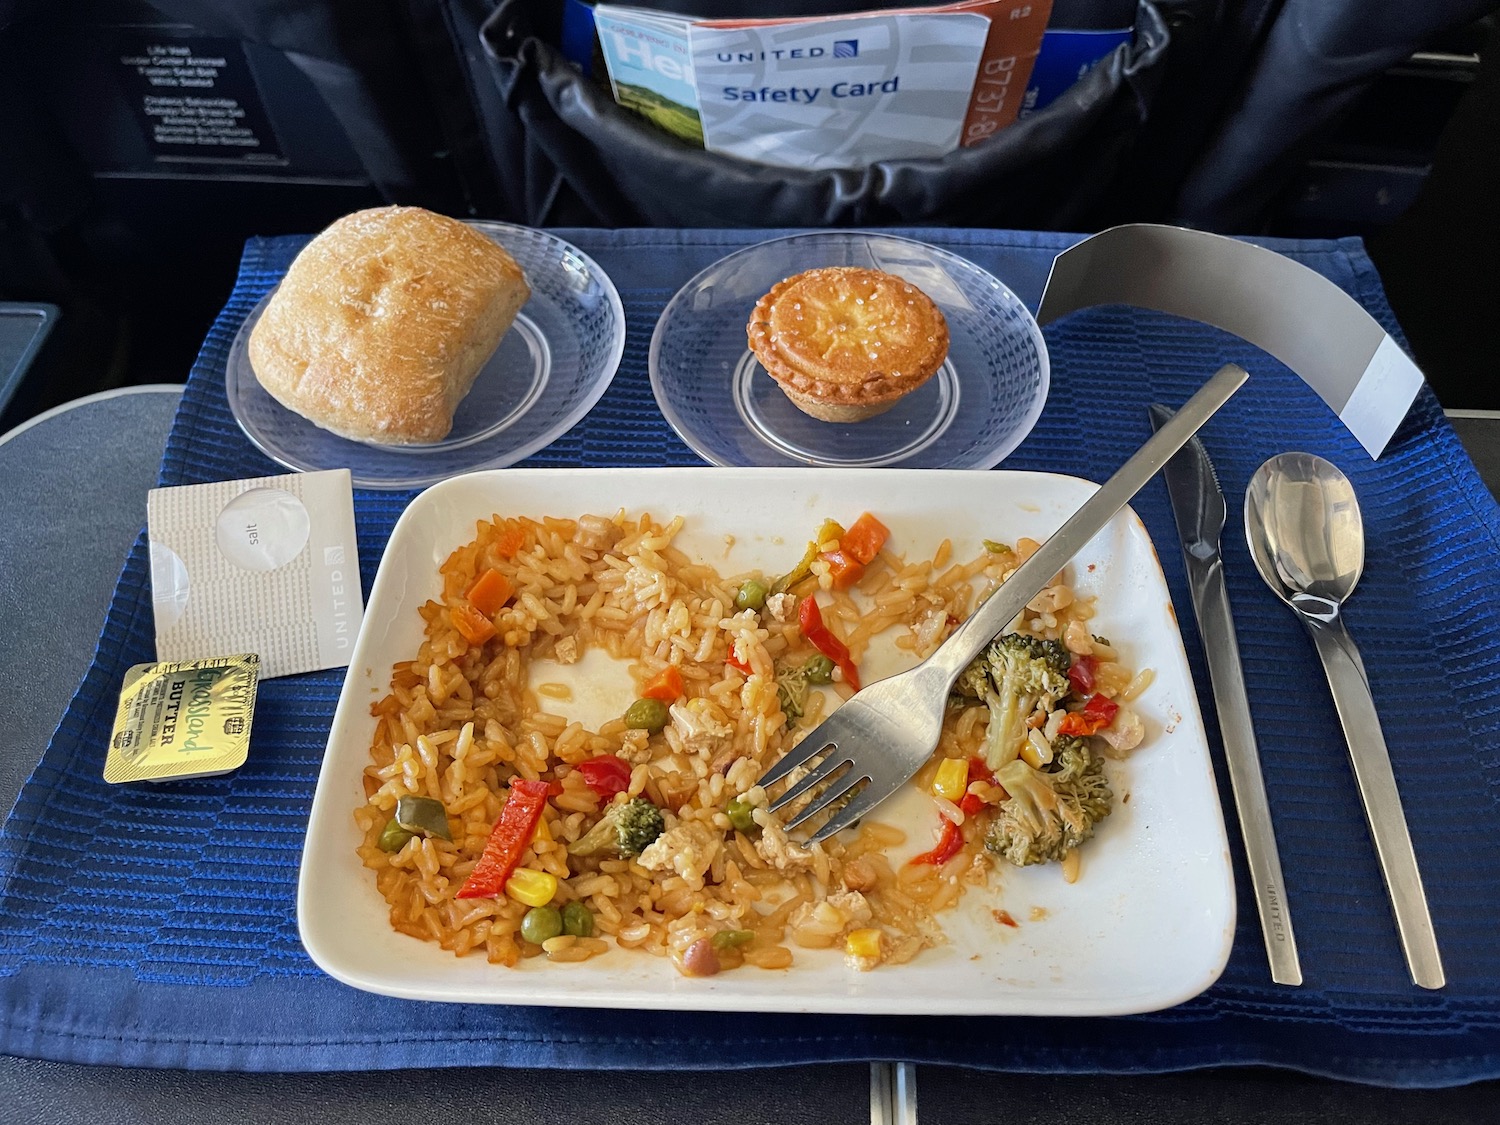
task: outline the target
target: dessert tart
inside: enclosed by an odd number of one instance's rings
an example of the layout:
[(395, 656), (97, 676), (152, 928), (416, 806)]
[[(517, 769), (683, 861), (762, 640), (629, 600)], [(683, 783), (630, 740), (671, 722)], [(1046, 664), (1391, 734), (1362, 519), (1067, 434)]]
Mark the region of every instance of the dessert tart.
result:
[(931, 378), (943, 364), (949, 348), (949, 331), (943, 314), (925, 292), (899, 277), (876, 269), (857, 267), (826, 267), (806, 271), (780, 281), (757, 302), (746, 328), (750, 349), (794, 405), (811, 416), (828, 422), (857, 422), (883, 412)]

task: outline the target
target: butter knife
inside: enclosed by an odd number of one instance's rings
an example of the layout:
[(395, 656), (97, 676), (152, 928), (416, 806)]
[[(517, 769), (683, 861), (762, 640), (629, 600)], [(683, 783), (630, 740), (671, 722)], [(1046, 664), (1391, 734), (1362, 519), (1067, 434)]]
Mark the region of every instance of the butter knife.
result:
[[(1199, 437), (1194, 436), (1172, 457), (1163, 471), (1182, 545), (1195, 615), (1206, 656), (1225, 754), (1273, 982), (1300, 986), (1302, 975), (1286, 899), (1281, 867), (1254, 733), (1231, 611), (1223, 576), (1220, 538), (1226, 519), (1226, 505), (1214, 468)], [(1149, 408), (1153, 428), (1160, 429), (1174, 414), (1169, 408), (1155, 403)]]

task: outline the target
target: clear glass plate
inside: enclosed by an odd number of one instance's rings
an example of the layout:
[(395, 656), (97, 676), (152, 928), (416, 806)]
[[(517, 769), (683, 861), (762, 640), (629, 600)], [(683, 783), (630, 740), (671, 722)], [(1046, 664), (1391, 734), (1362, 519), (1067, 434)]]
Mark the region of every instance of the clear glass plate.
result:
[(450, 436), (438, 443), (394, 447), (353, 441), (328, 432), (276, 402), (257, 381), (248, 359), (248, 338), (271, 295), (259, 302), (238, 331), (227, 362), (226, 388), (231, 411), (244, 432), (262, 453), (299, 472), (349, 467), (356, 487), (383, 489), (421, 488), (466, 471), (507, 467), (546, 446), (577, 423), (606, 391), (618, 367), (625, 344), (625, 318), (618, 292), (609, 277), (592, 259), (565, 241), (539, 230), (492, 222), (470, 223), (505, 248), (523, 269), (533, 293), (459, 405)]
[[(1028, 434), (1044, 406), (1049, 386), (1049, 363), (1041, 332), (1026, 306), (997, 278), (963, 258), (918, 241), (870, 232), (828, 232), (789, 236), (739, 250), (701, 272), (678, 291), (659, 318), (650, 346), (649, 371), (655, 397), (666, 419), (689, 446), (710, 463), (729, 466), (817, 466), (987, 469), (1001, 462)], [(950, 330), (950, 354), (938, 374), (887, 412), (857, 423), (827, 423), (806, 415), (790, 402), (748, 349), (745, 326), (757, 300), (778, 281), (805, 270), (825, 266), (862, 266), (896, 274), (925, 291), (945, 314)]]

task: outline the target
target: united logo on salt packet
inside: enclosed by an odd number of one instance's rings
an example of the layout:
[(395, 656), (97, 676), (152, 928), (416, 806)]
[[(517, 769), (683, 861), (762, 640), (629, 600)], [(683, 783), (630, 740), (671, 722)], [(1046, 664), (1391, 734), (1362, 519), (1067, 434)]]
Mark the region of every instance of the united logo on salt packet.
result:
[(109, 783), (199, 778), (228, 773), (246, 762), (259, 675), (259, 657), (253, 653), (198, 660), (140, 664), (126, 671), (103, 775)]

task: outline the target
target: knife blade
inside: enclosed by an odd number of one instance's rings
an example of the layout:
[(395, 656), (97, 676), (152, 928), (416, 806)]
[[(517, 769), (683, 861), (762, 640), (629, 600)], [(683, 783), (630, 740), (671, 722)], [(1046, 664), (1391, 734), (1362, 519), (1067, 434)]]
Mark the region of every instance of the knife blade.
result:
[[(1194, 435), (1162, 470), (1182, 545), (1195, 616), (1206, 657), (1231, 782), (1272, 978), (1278, 984), (1301, 985), (1302, 977), (1252, 721), (1231, 610), (1224, 581), (1220, 539), (1226, 518), (1226, 504), (1213, 465), (1201, 440)], [(1158, 429), (1174, 415), (1167, 407), (1155, 403), (1149, 408), (1153, 427)]]

